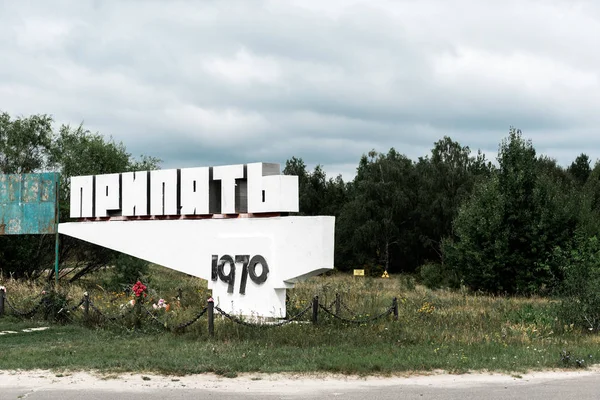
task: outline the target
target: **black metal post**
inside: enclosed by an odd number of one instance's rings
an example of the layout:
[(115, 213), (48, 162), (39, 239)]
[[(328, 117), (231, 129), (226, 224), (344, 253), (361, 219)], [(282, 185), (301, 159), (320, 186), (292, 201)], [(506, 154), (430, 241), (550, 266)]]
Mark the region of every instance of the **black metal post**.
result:
[(396, 296), (393, 300), (393, 308), (394, 320), (398, 321), (398, 302)]
[(181, 302), (182, 298), (182, 289), (180, 288), (178, 288), (178, 295), (177, 299)]
[(142, 310), (141, 309), (143, 298), (141, 294), (136, 301), (134, 306), (135, 320), (134, 325), (135, 323), (135, 328), (136, 330), (141, 328), (141, 314)]
[(312, 320), (313, 324), (316, 324), (318, 321), (318, 311), (319, 305), (318, 296), (315, 296), (313, 299), (312, 312)]
[(84, 294), (84, 317), (85, 321), (88, 321), (89, 317), (89, 312), (90, 300), (89, 295), (86, 291)]
[(211, 298), (209, 298), (207, 307), (208, 323), (208, 328), (209, 334), (210, 336), (214, 336), (214, 300)]
[(5, 311), (4, 307), (5, 305), (5, 289), (3, 288), (1, 289), (0, 290), (0, 316), (3, 316)]

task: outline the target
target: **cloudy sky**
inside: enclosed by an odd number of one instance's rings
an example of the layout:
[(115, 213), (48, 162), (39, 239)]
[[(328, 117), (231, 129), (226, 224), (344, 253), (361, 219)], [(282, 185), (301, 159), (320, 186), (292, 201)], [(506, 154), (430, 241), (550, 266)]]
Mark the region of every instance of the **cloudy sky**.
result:
[(301, 157), (311, 167), (320, 162), (330, 176), (342, 173), (345, 179), (352, 179), (360, 156), (372, 149), (385, 152), (392, 147), (414, 159), (428, 153), (435, 141), (446, 135), (474, 149), (483, 149), (492, 159), (511, 125), (521, 129), (539, 151), (566, 165), (582, 152), (600, 159), (600, 3), (593, 1), (553, 0), (397, 0), (393, 1), (293, 0), (112, 1), (88, 0), (22, 1), (0, 0), (0, 109), (13, 115), (52, 114), (56, 122), (83, 126), (123, 142), (134, 155), (147, 154), (162, 158), (164, 168), (215, 165), (259, 161), (284, 163), (291, 156)]

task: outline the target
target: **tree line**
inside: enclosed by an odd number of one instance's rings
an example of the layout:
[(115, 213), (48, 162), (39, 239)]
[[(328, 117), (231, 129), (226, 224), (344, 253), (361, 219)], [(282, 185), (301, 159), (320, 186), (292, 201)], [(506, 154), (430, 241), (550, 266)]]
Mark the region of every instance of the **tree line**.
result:
[(309, 172), (302, 159), (293, 157), (287, 161), (284, 172), (300, 176), (300, 212), (305, 215), (336, 215), (336, 268), (343, 271), (362, 267), (375, 276), (386, 270), (392, 273), (414, 273), (430, 287), (457, 287), (464, 285), (474, 290), (497, 293), (550, 293), (560, 288), (578, 257), (593, 257), (600, 223), (600, 164), (591, 165), (589, 156), (582, 153), (566, 169), (553, 159), (537, 153), (532, 142), (524, 138), (520, 130), (511, 128), (499, 146), (496, 164), (488, 160), (481, 151), (475, 152), (448, 137), (436, 141), (429, 155), (412, 160), (392, 148), (386, 153), (371, 151), (360, 158), (354, 180), (345, 183), (340, 176), (328, 179), (320, 165)]
[[(596, 240), (600, 226), (600, 163), (592, 164), (587, 154), (581, 154), (567, 167), (560, 166), (555, 160), (537, 153), (531, 141), (524, 138), (521, 131), (512, 127), (499, 145), (496, 163), (489, 162), (481, 151), (475, 152), (446, 136), (435, 142), (429, 154), (413, 160), (391, 148), (387, 153), (371, 151), (360, 157), (354, 179), (345, 183), (341, 176), (328, 178), (320, 164), (310, 172), (301, 158), (292, 157), (285, 162), (284, 173), (299, 176), (300, 215), (336, 215), (335, 248), (335, 266), (337, 270), (366, 269), (370, 275), (380, 275), (384, 272), (414, 274), (430, 287), (458, 287), (463, 285), (474, 290), (498, 293), (549, 293), (565, 287), (581, 291), (583, 285), (593, 282), (600, 267), (600, 246)], [(161, 161), (151, 156), (133, 157), (123, 144), (82, 128), (63, 125), (55, 132), (52, 118), (46, 115), (12, 118), (8, 113), (0, 113), (0, 170), (3, 174), (60, 171), (62, 179), (60, 198), (61, 221), (69, 221), (68, 177), (75, 176), (158, 169)], [(54, 239), (50, 235), (0, 236), (0, 271), (5, 275), (34, 278), (44, 274), (52, 281)], [(144, 270), (144, 262), (70, 237), (61, 237), (60, 256), (62, 278), (73, 281), (106, 265), (116, 265), (122, 279)]]

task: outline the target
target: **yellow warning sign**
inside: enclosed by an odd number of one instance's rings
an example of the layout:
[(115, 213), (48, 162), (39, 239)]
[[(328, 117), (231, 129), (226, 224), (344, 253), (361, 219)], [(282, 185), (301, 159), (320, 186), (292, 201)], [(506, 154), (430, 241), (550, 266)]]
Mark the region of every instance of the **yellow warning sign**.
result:
[(354, 276), (364, 276), (364, 269), (354, 269)]
[(384, 275), (383, 273), (382, 278), (389, 278), (389, 275), (387, 271), (384, 271)]

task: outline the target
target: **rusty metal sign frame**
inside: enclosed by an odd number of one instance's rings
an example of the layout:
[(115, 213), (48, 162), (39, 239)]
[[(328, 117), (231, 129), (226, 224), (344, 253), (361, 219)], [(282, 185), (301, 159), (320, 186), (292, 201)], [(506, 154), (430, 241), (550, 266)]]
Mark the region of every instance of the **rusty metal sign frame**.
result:
[(50, 234), (57, 233), (58, 201), (58, 173), (39, 173), (35, 174), (16, 174), (0, 175), (0, 235)]
[(59, 173), (45, 173), (17, 174), (0, 174), (0, 235), (55, 234), (55, 282), (58, 287), (58, 265), (59, 235), (58, 231), (59, 215)]

